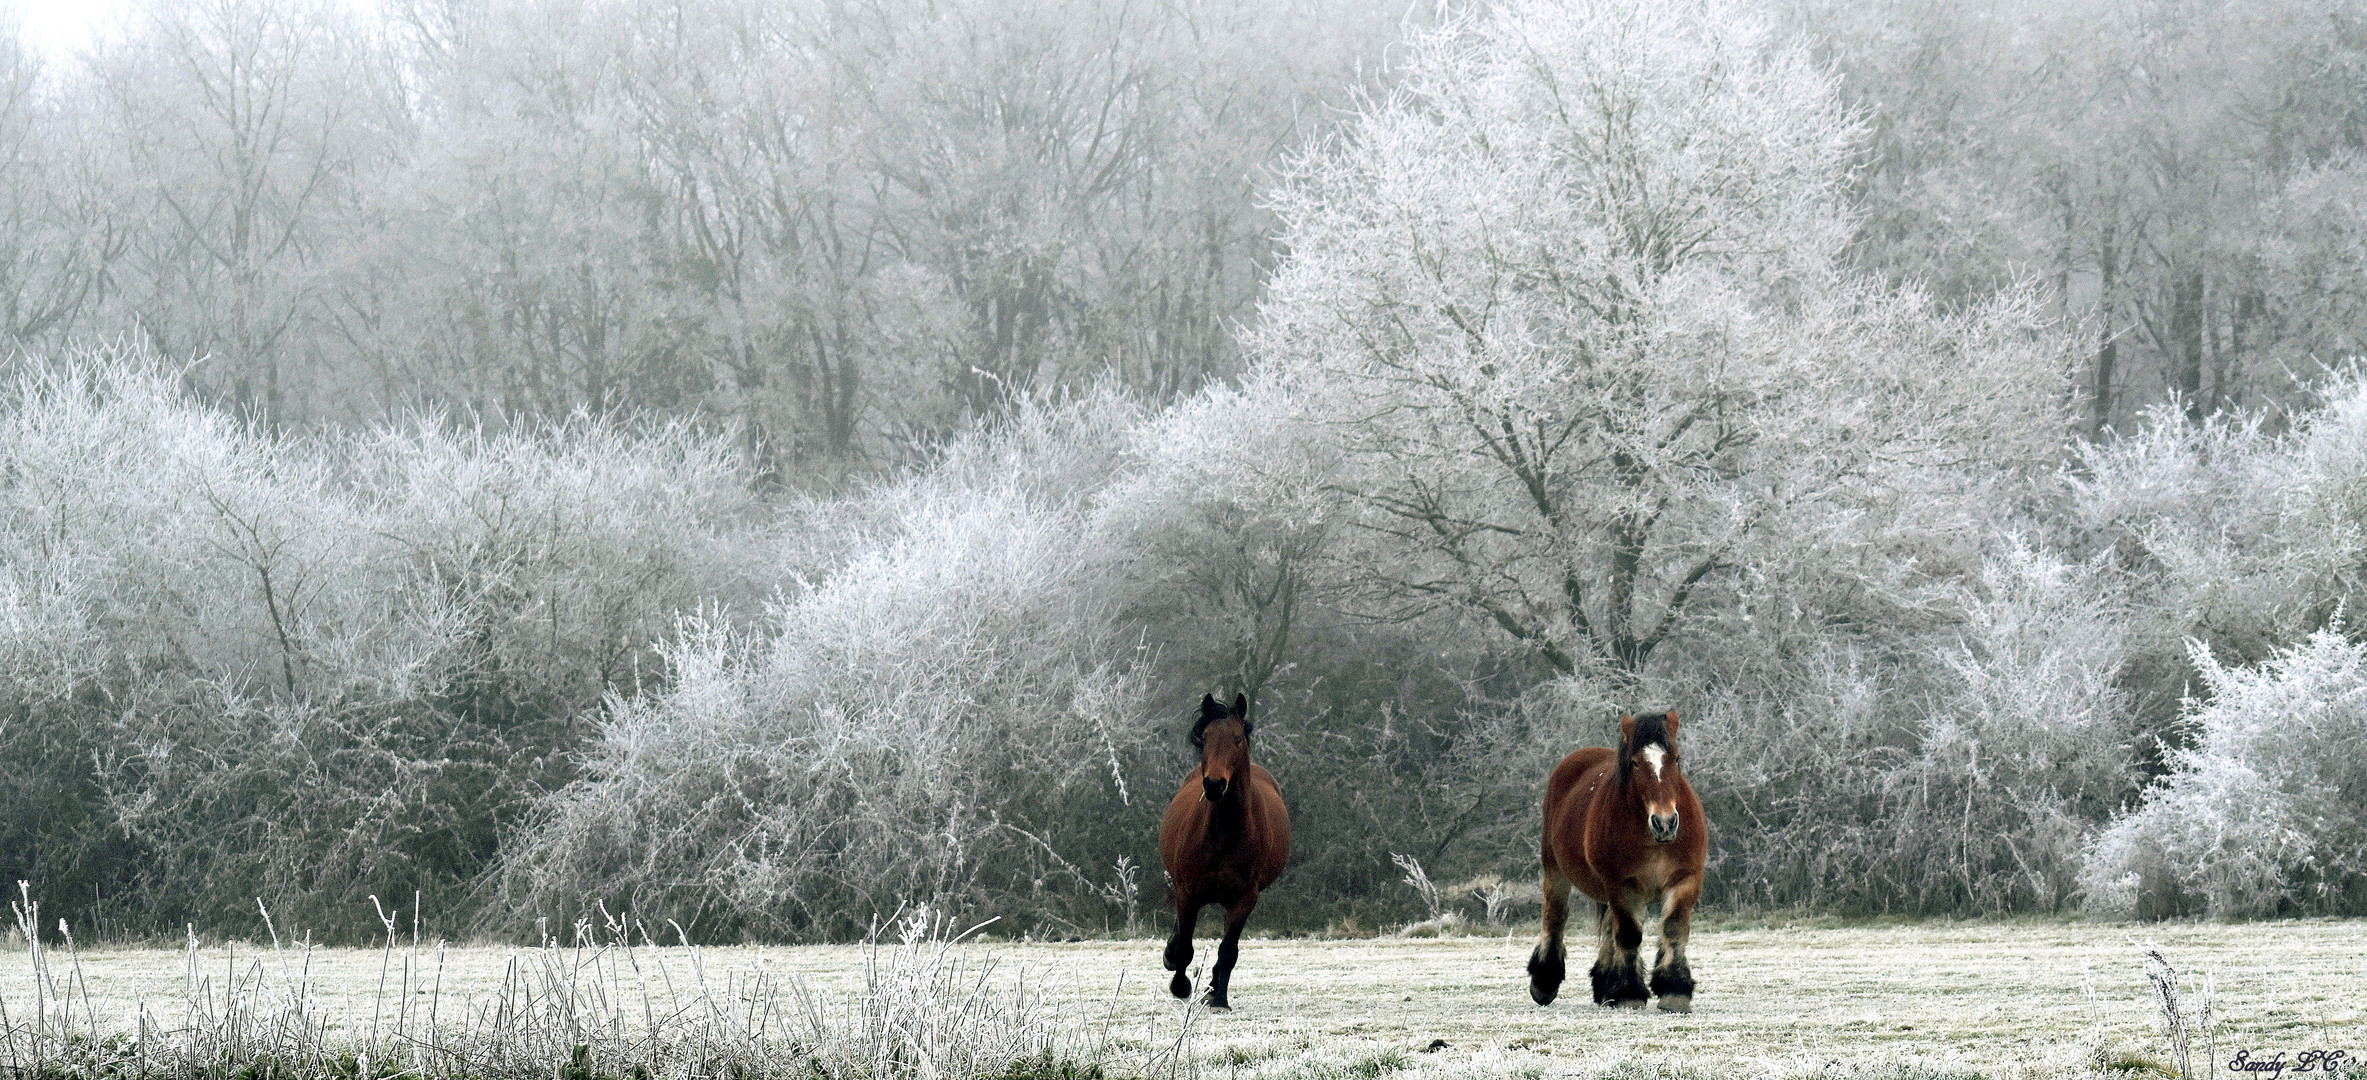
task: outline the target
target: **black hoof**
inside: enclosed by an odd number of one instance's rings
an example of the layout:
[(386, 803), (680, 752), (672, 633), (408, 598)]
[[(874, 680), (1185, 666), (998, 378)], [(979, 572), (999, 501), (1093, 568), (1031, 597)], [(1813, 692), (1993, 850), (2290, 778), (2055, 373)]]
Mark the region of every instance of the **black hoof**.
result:
[(1638, 974), (1633, 969), (1607, 970), (1599, 967), (1592, 970), (1591, 977), (1594, 1000), (1598, 1005), (1639, 1007), (1650, 999), (1650, 994)]
[(1546, 955), (1541, 950), (1532, 954), (1528, 964), (1528, 971), (1530, 978), (1530, 993), (1533, 1001), (1541, 1006), (1549, 1005), (1558, 995), (1558, 989), (1565, 976), (1565, 966), (1559, 954)]
[(1187, 973), (1178, 970), (1171, 981), (1170, 986), (1171, 995), (1180, 1000), (1187, 1000), (1191, 997), (1192, 989), (1191, 981)]
[(1679, 966), (1655, 971), (1650, 983), (1650, 990), (1653, 996), (1663, 998), (1683, 998), (1688, 1003), (1694, 991), (1694, 982), (1687, 968)]
[(1228, 1002), (1221, 998), (1211, 995), (1205, 1002), (1207, 1009), (1229, 1011), (1230, 1007)]

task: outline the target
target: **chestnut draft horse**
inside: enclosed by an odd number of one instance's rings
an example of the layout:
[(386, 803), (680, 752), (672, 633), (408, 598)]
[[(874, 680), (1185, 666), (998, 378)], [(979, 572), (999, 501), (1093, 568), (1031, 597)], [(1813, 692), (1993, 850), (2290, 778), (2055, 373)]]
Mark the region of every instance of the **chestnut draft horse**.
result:
[(1238, 956), (1240, 936), (1261, 892), (1280, 876), (1289, 858), (1290, 818), (1273, 777), (1249, 760), (1250, 723), (1245, 696), (1237, 695), (1230, 711), (1204, 694), (1201, 716), (1190, 733), (1191, 742), (1201, 750), (1201, 762), (1186, 778), (1163, 816), (1158, 843), (1176, 904), (1176, 929), (1165, 950), (1164, 966), (1175, 973), (1169, 988), (1176, 998), (1189, 998), (1192, 987), (1186, 969), (1192, 957), (1192, 939), (1199, 912), (1210, 903), (1226, 907), (1225, 930), (1209, 982), (1208, 1007), (1225, 1010), (1230, 976)]
[[(1601, 1005), (1642, 1007), (1648, 997), (1657, 996), (1661, 1010), (1689, 1012), (1694, 986), (1685, 955), (1691, 915), (1701, 888), (1708, 845), (1708, 823), (1696, 796), (1682, 774), (1675, 740), (1679, 716), (1672, 710), (1664, 716), (1622, 717), (1619, 749), (1585, 748), (1567, 755), (1550, 775), (1544, 802), (1542, 841), (1543, 932), (1528, 964), (1531, 997), (1541, 1006), (1553, 1002), (1565, 973), (1563, 935), (1572, 885), (1595, 901), (1601, 939), (1592, 974), (1593, 999)], [(1639, 969), (1643, 918), (1654, 904), (1659, 908), (1660, 944), (1648, 991)]]

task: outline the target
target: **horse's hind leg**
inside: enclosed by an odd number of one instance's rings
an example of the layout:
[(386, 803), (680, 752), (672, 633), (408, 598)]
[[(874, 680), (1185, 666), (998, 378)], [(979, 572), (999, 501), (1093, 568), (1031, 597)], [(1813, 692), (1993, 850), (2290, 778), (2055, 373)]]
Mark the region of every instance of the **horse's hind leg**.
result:
[(1188, 969), (1193, 953), (1192, 939), (1202, 902), (1179, 900), (1177, 904), (1177, 925), (1166, 947), (1163, 959), (1164, 967), (1175, 972), (1170, 987), (1172, 995), (1180, 999), (1189, 999), (1192, 989)]
[(1641, 923), (1635, 914), (1619, 903), (1597, 903), (1600, 922), (1600, 943), (1597, 960), (1591, 972), (1594, 1000), (1600, 1005), (1641, 1007), (1650, 997), (1640, 972)]
[(1659, 998), (1658, 1007), (1665, 1011), (1689, 1012), (1694, 986), (1685, 954), (1689, 936), (1690, 918), (1699, 894), (1700, 880), (1696, 877), (1670, 890), (1663, 901), (1659, 953), (1650, 982), (1650, 991)]
[(1227, 908), (1225, 931), (1218, 950), (1216, 965), (1211, 975), (1208, 1006), (1213, 1009), (1229, 1009), (1228, 993), (1230, 977), (1238, 958), (1240, 936), (1257, 901), (1257, 896), (1254, 892)]
[(1541, 935), (1528, 964), (1531, 998), (1539, 1005), (1548, 1005), (1558, 996), (1558, 989), (1565, 976), (1565, 954), (1563, 936), (1568, 914), (1568, 895), (1572, 887), (1569, 881), (1547, 857), (1542, 870), (1543, 909)]

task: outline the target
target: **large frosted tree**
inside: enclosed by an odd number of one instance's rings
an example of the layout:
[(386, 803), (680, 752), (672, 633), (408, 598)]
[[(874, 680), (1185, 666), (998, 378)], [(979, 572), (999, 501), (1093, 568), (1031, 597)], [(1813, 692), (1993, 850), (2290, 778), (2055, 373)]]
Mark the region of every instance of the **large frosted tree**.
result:
[(1296, 402), (1307, 434), (1344, 454), (1338, 494), (1374, 547), (1364, 562), (1382, 612), (1458, 608), (1518, 640), (1553, 671), (1632, 683), (1661, 648), (1704, 620), (1799, 609), (1798, 581), (1847, 579), (1879, 605), (1929, 604), (1911, 567), (1946, 554), (1951, 517), (1927, 513), (1938, 499), (1959, 506), (2052, 461), (2062, 443), (2067, 397), (2065, 342), (2040, 328), (2038, 298), (2024, 288), (1957, 312), (1853, 278), (1838, 260), (1852, 228), (1840, 195), (1861, 129), (1837, 98), (1834, 78), (1734, 4), (1519, 0), (1415, 39), (1400, 92), (1372, 106), (1330, 151), (1306, 161), (1278, 201), (1292, 255), (1275, 280), (1254, 345), (1261, 371)]
[(331, 227), (326, 212), (364, 155), (370, 97), (391, 91), (368, 67), (353, 34), (340, 32), (333, 9), (300, 0), (208, 0), (190, 4), (144, 4), (137, 7), (125, 37), (93, 55), (94, 84), (105, 105), (106, 136), (121, 154), (120, 200), (141, 214), (120, 275), (119, 318), (167, 355), (210, 356), (220, 389), (275, 427), (292, 416), (302, 319)]

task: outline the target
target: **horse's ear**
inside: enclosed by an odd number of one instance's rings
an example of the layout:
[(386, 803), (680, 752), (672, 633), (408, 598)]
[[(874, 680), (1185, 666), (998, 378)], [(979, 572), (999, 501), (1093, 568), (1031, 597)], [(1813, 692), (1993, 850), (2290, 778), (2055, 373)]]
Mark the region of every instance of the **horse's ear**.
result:
[(1621, 744), (1622, 750), (1632, 743), (1636, 721), (1635, 717), (1631, 715), (1623, 715), (1620, 722), (1621, 736)]
[(1223, 718), (1227, 714), (1224, 708), (1210, 695), (1204, 694), (1203, 701), (1201, 706), (1203, 719), (1206, 720)]
[(1232, 707), (1232, 715), (1236, 715), (1246, 719), (1248, 714), (1248, 704), (1245, 694), (1237, 694)]
[(1676, 735), (1679, 727), (1679, 717), (1677, 712), (1672, 709), (1667, 712), (1665, 722), (1667, 734), (1673, 739)]

